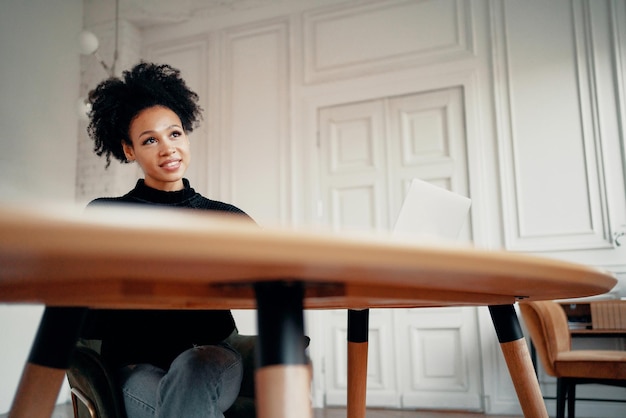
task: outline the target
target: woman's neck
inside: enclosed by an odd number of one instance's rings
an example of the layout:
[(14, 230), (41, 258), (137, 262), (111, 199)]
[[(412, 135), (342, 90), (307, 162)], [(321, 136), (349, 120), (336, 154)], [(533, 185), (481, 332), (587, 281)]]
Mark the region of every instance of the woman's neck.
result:
[(147, 176), (144, 180), (145, 185), (153, 189), (162, 191), (167, 192), (173, 192), (183, 190), (185, 186), (182, 178), (175, 181), (157, 181)]

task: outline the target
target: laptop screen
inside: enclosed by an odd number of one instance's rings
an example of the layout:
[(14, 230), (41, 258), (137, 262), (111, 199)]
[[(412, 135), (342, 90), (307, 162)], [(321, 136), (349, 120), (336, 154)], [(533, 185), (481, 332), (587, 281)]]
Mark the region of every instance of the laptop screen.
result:
[(467, 215), (471, 205), (471, 199), (419, 179), (413, 179), (401, 208), (393, 231), (394, 235), (405, 236), (428, 237), (456, 240), (467, 219)]

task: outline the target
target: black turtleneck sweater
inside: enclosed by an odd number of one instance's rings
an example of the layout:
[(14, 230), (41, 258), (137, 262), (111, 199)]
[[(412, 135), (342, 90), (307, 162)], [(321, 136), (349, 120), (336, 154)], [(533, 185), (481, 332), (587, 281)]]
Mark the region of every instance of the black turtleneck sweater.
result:
[(153, 205), (171, 207), (178, 207), (194, 209), (228, 212), (247, 216), (242, 210), (232, 205), (218, 201), (207, 199), (190, 187), (190, 183), (187, 179), (183, 179), (184, 188), (182, 190), (169, 192), (151, 188), (145, 184), (144, 179), (137, 180), (135, 188), (125, 195), (120, 197), (113, 197), (99, 198), (90, 202), (88, 206), (103, 204), (120, 203), (131, 203)]
[[(167, 370), (174, 359), (185, 350), (196, 345), (216, 344), (226, 338), (235, 330), (235, 322), (229, 310), (90, 310), (84, 334), (86, 338), (102, 339), (102, 355), (109, 364), (116, 368), (131, 364), (148, 363)], [(125, 195), (120, 197), (94, 199), (88, 206), (107, 204), (141, 204), (227, 212), (248, 216), (244, 212), (233, 205), (205, 198), (191, 188), (188, 181), (184, 179), (184, 190), (169, 192), (153, 189), (145, 185), (143, 180), (138, 181), (135, 188)]]

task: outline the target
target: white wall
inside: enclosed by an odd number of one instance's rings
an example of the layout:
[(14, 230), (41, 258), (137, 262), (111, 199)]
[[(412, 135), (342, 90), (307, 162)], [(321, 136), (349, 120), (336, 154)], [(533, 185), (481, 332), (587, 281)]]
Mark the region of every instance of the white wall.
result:
[[(143, 55), (158, 60), (184, 62), (195, 80), (202, 80), (206, 89), (199, 94), (208, 100), (208, 134), (212, 149), (205, 156), (209, 189), (251, 213), (262, 225), (277, 220), (300, 225), (319, 221), (320, 182), (319, 109), (451, 88), (462, 87), (465, 118), (459, 129), (466, 130), (474, 243), (481, 247), (530, 252), (598, 266), (617, 272), (626, 272), (624, 247), (614, 248), (611, 234), (626, 225), (623, 136), (625, 96), (623, 69), (626, 40), (626, 8), (623, 1), (536, 0), (521, 2), (503, 0), (351, 1), (317, 7), (312, 0), (292, 1), (259, 10), (219, 14), (196, 9), (193, 18), (178, 24), (145, 26), (142, 31)], [(483, 380), (485, 411), (496, 414), (520, 414), (519, 406), (486, 309), (479, 310), (481, 363)], [(338, 350), (320, 355), (325, 344), (322, 332), (313, 332), (311, 351), (318, 381), (333, 374), (331, 362)], [(319, 330), (329, 330), (329, 322), (318, 320)], [(328, 392), (314, 381), (315, 395)], [(201, 154), (195, 153), (194, 166), (202, 165)], [(378, 384), (381, 393), (394, 385)], [(603, 416), (595, 404), (592, 416)]]
[[(75, 176), (78, 121), (75, 105), (79, 94), (80, 69), (77, 36), (82, 27), (82, 0), (0, 0), (0, 150), (0, 200), (43, 199), (56, 199), (73, 200), (75, 195)], [(3, 342), (0, 358), (0, 413), (8, 411), (25, 360), (42, 311), (42, 307), (0, 305), (0, 328)]]

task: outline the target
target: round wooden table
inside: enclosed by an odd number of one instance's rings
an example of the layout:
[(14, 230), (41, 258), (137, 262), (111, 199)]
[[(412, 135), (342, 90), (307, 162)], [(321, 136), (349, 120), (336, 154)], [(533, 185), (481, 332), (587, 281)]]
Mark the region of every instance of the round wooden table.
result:
[(367, 359), (367, 309), (374, 308), (488, 305), (525, 417), (548, 417), (513, 305), (518, 300), (563, 299), (607, 293), (617, 282), (610, 274), (590, 267), (526, 255), (429, 242), (399, 240), (385, 235), (350, 234), (287, 228), (261, 228), (251, 222), (228, 216), (194, 211), (116, 206), (86, 210), (72, 206), (40, 203), (36, 205), (10, 204), (0, 205), (0, 302), (45, 304), (46, 308), (9, 417), (50, 417), (78, 333), (84, 308), (122, 308), (257, 309), (259, 362), (256, 374), (257, 413), (260, 418), (313, 417), (310, 402), (310, 376), (302, 344), (304, 309), (349, 308), (349, 417), (365, 417), (365, 376), (363, 372)]

